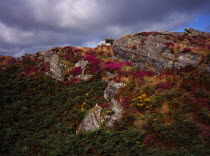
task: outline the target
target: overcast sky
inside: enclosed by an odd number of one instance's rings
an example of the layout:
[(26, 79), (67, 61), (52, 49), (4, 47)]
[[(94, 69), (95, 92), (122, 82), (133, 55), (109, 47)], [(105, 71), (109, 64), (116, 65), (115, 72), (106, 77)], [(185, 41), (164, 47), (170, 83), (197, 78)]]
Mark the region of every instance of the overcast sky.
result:
[(181, 31), (186, 27), (193, 27), (205, 31), (210, 31), (210, 0), (0, 0), (0, 55), (20, 56), (24, 54), (46, 49), (57, 46), (65, 46), (69, 45), (76, 46), (96, 46), (99, 42), (105, 38), (118, 38), (124, 34), (134, 33), (144, 31)]

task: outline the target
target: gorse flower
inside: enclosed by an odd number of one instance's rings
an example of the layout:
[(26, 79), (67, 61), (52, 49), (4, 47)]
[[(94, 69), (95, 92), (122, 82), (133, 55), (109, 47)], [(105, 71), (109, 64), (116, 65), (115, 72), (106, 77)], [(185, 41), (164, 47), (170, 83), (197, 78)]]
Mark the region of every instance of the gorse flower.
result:
[(140, 90), (140, 95), (135, 98), (132, 99), (132, 102), (134, 103), (130, 104), (130, 106), (134, 106), (133, 105), (138, 108), (145, 108), (147, 109), (152, 107), (151, 101), (156, 97), (155, 95), (151, 96), (147, 96), (144, 92), (145, 91)]
[(83, 102), (81, 106), (81, 111), (84, 111), (86, 106), (87, 106), (87, 103), (85, 102)]

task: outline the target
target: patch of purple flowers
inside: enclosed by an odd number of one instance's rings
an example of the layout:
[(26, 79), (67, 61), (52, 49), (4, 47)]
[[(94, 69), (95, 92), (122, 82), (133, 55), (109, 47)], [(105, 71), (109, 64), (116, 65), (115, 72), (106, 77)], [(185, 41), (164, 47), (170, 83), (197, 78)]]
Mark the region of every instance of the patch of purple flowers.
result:
[(183, 41), (185, 38), (185, 36), (178, 35), (177, 38), (178, 40)]
[(68, 54), (64, 55), (59, 55), (59, 57), (64, 58), (71, 62), (76, 62), (75, 57), (73, 54)]
[(103, 108), (109, 108), (111, 106), (107, 103), (104, 103), (100, 106)]
[(86, 52), (85, 59), (91, 63), (92, 64), (96, 65), (100, 64), (101, 60), (98, 58), (96, 56), (93, 52), (88, 52), (87, 54)]
[(80, 67), (75, 67), (77, 68), (73, 68), (70, 72), (71, 75), (75, 76), (81, 74), (82, 70), (82, 68)]
[(183, 51), (184, 52), (188, 53), (192, 51), (192, 49), (188, 48), (184, 48)]
[(73, 51), (76, 53), (81, 53), (83, 51), (81, 49), (77, 49)]
[(105, 64), (104, 70), (115, 71), (115, 70), (120, 71), (122, 66), (122, 64), (120, 63), (113, 62), (111, 61), (107, 61)]
[(170, 48), (171, 46), (171, 48), (174, 47), (174, 43), (170, 42), (166, 42), (165, 45)]
[(155, 72), (151, 71), (143, 71), (141, 72), (135, 73), (136, 76), (144, 77), (147, 76), (151, 76), (155, 75)]

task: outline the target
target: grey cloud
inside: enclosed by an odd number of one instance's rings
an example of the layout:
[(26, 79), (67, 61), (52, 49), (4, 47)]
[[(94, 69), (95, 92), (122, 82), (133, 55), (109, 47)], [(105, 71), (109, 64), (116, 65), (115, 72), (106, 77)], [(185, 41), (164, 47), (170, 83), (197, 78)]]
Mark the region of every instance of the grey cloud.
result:
[[(176, 29), (183, 25), (189, 23), (200, 14), (205, 13), (209, 13), (207, 6), (210, 6), (210, 0), (157, 0), (159, 1), (150, 0), (73, 0), (0, 0), (0, 50), (5, 49), (4, 54), (15, 55), (19, 51), (35, 51), (32, 49), (36, 49), (53, 46), (72, 45), (92, 45), (107, 37), (118, 37), (123, 34), (143, 31), (164, 30), (171, 30)], [(9, 52), (13, 50), (13, 54)]]

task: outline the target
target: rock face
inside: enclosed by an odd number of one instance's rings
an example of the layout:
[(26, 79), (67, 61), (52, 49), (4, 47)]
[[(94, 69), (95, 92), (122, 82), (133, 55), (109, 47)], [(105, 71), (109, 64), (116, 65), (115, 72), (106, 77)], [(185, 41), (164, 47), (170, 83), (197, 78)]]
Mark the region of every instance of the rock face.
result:
[(111, 104), (111, 106), (112, 114), (110, 114), (106, 121), (105, 126), (108, 127), (112, 127), (115, 121), (120, 120), (122, 117), (123, 108), (121, 106), (118, 102), (118, 101), (113, 98), (114, 99), (111, 99), (112, 106)]
[(93, 107), (90, 111), (89, 109), (89, 114), (83, 121), (80, 125), (78, 131), (77, 130), (78, 134), (80, 132), (85, 132), (89, 131), (94, 130), (100, 127), (101, 125), (102, 115), (101, 117), (102, 112), (102, 108), (96, 104), (95, 107)]
[(105, 89), (104, 94), (105, 99), (110, 100), (113, 98), (114, 98), (115, 94), (116, 94), (117, 90), (125, 86), (125, 84), (124, 83), (120, 83), (110, 82), (109, 84), (108, 82), (108, 87)]
[(42, 52), (44, 53), (44, 58), (45, 62), (49, 62), (51, 58), (52, 54), (53, 55), (57, 53), (53, 51), (46, 51)]
[(50, 60), (50, 71), (51, 71), (53, 75), (52, 74), (53, 78), (54, 78), (58, 80), (62, 80), (62, 63), (61, 65), (60, 60), (58, 56), (59, 55), (53, 55)]
[(112, 45), (115, 39), (110, 38), (106, 38), (105, 41), (106, 43), (110, 43)]
[(76, 78), (82, 79), (82, 80), (86, 81), (92, 78), (92, 75), (84, 74), (85, 72), (86, 67), (87, 69), (88, 61), (82, 60), (80, 61), (78, 61), (75, 65), (75, 67), (81, 67), (82, 71), (82, 73), (81, 74), (76, 76)]
[(85, 132), (97, 129), (97, 128), (101, 128), (101, 126), (110, 127), (112, 127), (115, 121), (121, 119), (123, 110), (121, 106), (118, 102), (118, 101), (114, 99), (114, 97), (118, 89), (125, 86), (125, 84), (124, 83), (120, 83), (110, 82), (104, 92), (104, 96), (109, 102), (110, 100), (111, 105), (109, 109), (106, 109), (102, 108), (96, 104), (97, 105), (90, 110), (89, 111), (88, 116), (84, 118), (83, 122), (81, 123), (77, 132)]
[(162, 36), (166, 35), (160, 32), (156, 32), (156, 33), (145, 35), (141, 33), (134, 34), (122, 36), (121, 38), (114, 41), (113, 45), (113, 49), (115, 56), (122, 59), (126, 61), (130, 61), (134, 64), (133, 65), (141, 67), (144, 70), (153, 70), (158, 73), (164, 70), (169, 69), (174, 67), (178, 68), (187, 66), (188, 65), (196, 65), (199, 63), (200, 57), (199, 55), (190, 53), (180, 53), (178, 57), (173, 53), (171, 51), (165, 44), (170, 42), (171, 44), (174, 41), (166, 39)]
[(184, 30), (191, 34), (198, 35), (210, 35), (210, 33), (209, 32), (205, 32), (191, 28), (185, 28)]
[(111, 44), (104, 41), (101, 41), (98, 46), (110, 46)]

